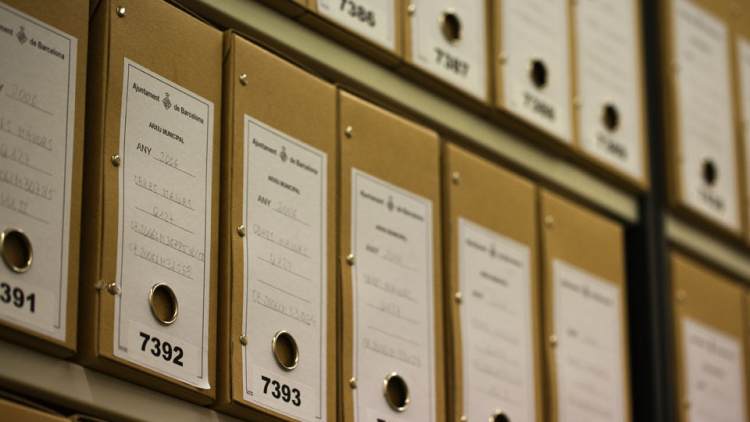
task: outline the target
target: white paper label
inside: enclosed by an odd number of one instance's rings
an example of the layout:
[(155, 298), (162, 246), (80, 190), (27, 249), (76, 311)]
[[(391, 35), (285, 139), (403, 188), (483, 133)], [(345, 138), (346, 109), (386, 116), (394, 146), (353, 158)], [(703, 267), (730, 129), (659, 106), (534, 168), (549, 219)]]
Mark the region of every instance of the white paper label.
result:
[[(211, 206), (214, 104), (206, 100), (126, 58), (124, 65), (122, 112), (120, 128), (119, 205), (117, 283), (122, 292), (115, 299), (114, 352), (117, 357), (130, 361), (199, 388), (208, 389), (208, 357), (210, 286)], [(149, 291), (158, 283), (163, 283), (173, 290), (179, 307), (177, 320), (171, 325), (160, 324), (149, 307)], [(156, 359), (145, 359), (143, 355), (154, 352), (133, 339), (146, 337), (161, 350)], [(177, 361), (173, 342), (180, 343), (184, 355)], [(172, 349), (172, 357), (167, 352), (168, 347)]]
[(741, 341), (685, 316), (682, 320), (683, 332), (683, 350), (685, 350), (685, 369), (688, 398), (690, 402), (688, 413), (690, 422), (732, 422), (745, 420), (745, 394), (743, 356)]
[(0, 2), (0, 121), (0, 232), (19, 228), (27, 236), (33, 250), (32, 264), (25, 273), (17, 273), (0, 258), (0, 319), (61, 341), (65, 341), (66, 329), (72, 164), (73, 159), (77, 52), (77, 39)]
[(621, 336), (621, 305), (619, 289), (610, 283), (558, 259), (553, 261), (553, 318), (553, 328), (558, 340), (555, 352), (555, 359), (557, 370), (557, 386), (558, 422), (583, 422), (587, 421), (610, 422), (620, 422), (624, 420), (623, 362)]
[[(569, 38), (568, 33), (568, 0), (503, 0), (502, 5), (502, 46), (506, 59), (503, 68), (503, 103), (510, 111), (527, 120), (532, 124), (566, 142), (571, 142)], [(532, 76), (532, 67), (535, 62), (539, 64), (538, 69), (543, 68), (546, 76), (546, 83), (540, 87), (536, 85)]]
[(459, 289), (463, 294), (464, 302), (460, 309), (463, 357), (463, 407), (468, 420), (481, 421), (489, 419), (496, 410), (501, 409), (511, 421), (535, 421), (535, 399), (534, 354), (531, 302), (531, 276), (529, 247), (477, 225), (463, 218), (458, 219), (459, 238)]
[[(484, 0), (412, 0), (411, 4), (416, 7), (416, 12), (410, 16), (411, 22), (413, 57), (414, 63), (432, 73), (478, 98), (484, 100), (488, 99), (487, 86), (486, 45), (487, 36), (485, 21), (487, 12)], [(444, 29), (445, 22), (451, 22), (450, 18), (446, 21), (445, 15), (457, 17), (460, 37), (454, 42), (445, 35)]]
[[(355, 421), (370, 421), (368, 414), (381, 415), (387, 421), (419, 422), (435, 420), (435, 348), (434, 343), (432, 201), (404, 190), (356, 169), (352, 169), (352, 248), (356, 261), (352, 268), (353, 306), (353, 365), (357, 386), (353, 393)], [(404, 413), (394, 411), (385, 400), (383, 389), (385, 378), (394, 371), (405, 380), (412, 400)]]
[[(740, 89), (740, 111), (743, 124), (743, 138), (745, 149), (745, 161), (746, 169), (750, 169), (750, 40), (738, 35), (737, 42), (737, 56), (739, 81), (740, 85), (737, 89)], [(747, 193), (750, 197), (750, 182), (746, 185)], [(747, 180), (750, 181), (750, 170), (746, 175)]]
[(729, 36), (726, 24), (706, 11), (686, 0), (674, 0), (675, 45), (677, 60), (676, 84), (677, 118), (680, 147), (680, 174), (683, 198), (691, 208), (729, 229), (736, 231), (740, 230), (734, 131), (729, 62)]
[(323, 15), (354, 32), (375, 42), (390, 50), (395, 50), (396, 21), (394, 17), (395, 7), (394, 0), (318, 0), (318, 12)]
[[(244, 309), (243, 330), (249, 341), (244, 350), (244, 399), (301, 421), (326, 420), (327, 368), (326, 340), (327, 332), (327, 249), (327, 154), (274, 129), (251, 117), (245, 115), (245, 149), (244, 216), (248, 232), (244, 239), (245, 252), (244, 267)], [(288, 373), (277, 364), (271, 346), (273, 337), (283, 329), (292, 335), (298, 346), (300, 358), (298, 366)], [(273, 388), (267, 388), (265, 378), (280, 385), (281, 395)]]
[[(636, 8), (633, 0), (580, 0), (574, 8), (577, 34), (577, 81), (581, 103), (578, 115), (578, 135), (584, 150), (636, 179), (640, 179), (643, 174), (641, 143), (642, 129), (641, 106), (641, 71), (637, 48), (636, 25)], [(616, 116), (609, 127), (605, 117), (609, 109), (609, 116)]]

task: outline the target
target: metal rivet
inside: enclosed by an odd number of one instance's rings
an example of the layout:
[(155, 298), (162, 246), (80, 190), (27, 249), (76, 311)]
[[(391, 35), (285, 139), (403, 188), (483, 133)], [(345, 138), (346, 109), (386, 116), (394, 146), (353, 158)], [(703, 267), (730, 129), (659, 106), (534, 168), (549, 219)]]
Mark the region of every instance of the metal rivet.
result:
[(347, 263), (350, 265), (354, 265), (355, 261), (355, 258), (353, 254), (349, 254), (346, 258)]
[(456, 292), (454, 296), (457, 303), (460, 304), (463, 302), (463, 297), (461, 292)]
[(345, 133), (346, 137), (351, 138), (353, 137), (353, 127), (351, 126), (347, 126), (345, 129)]
[(240, 237), (244, 237), (246, 234), (246, 229), (244, 225), (240, 225), (237, 230), (238, 233)]
[(409, 4), (407, 8), (407, 11), (409, 15), (413, 15), (414, 14), (416, 10), (416, 6), (413, 4)]
[(246, 335), (244, 334), (242, 334), (239, 339), (241, 345), (246, 346), (248, 343), (248, 339)]
[(121, 164), (121, 158), (119, 155), (115, 155), (111, 157), (111, 161), (114, 166), (119, 167)]
[(556, 347), (558, 342), (557, 336), (553, 334), (549, 337), (550, 346), (551, 345), (552, 347)]
[(462, 415), (460, 418), (460, 422), (467, 422), (468, 419), (466, 415)]
[(112, 295), (117, 295), (121, 292), (119, 287), (113, 282), (114, 283), (109, 283), (107, 286), (107, 291)]
[(554, 226), (554, 217), (550, 215), (547, 215), (545, 218), (544, 222), (546, 227), (550, 228)]
[(352, 389), (356, 389), (357, 387), (357, 382), (356, 378), (352, 377), (349, 381), (349, 384)]
[(126, 13), (126, 11), (125, 7), (121, 6), (119, 6), (116, 8), (116, 12), (119, 17), (124, 17)]
[(247, 74), (241, 74), (239, 78), (240, 81), (243, 86), (246, 86), (248, 82), (248, 78)]
[(507, 63), (508, 59), (508, 54), (505, 52), (501, 52), (498, 59), (501, 64), (503, 64)]
[(452, 174), (452, 180), (454, 184), (458, 184), (460, 180), (460, 174), (458, 171), (454, 171)]
[(676, 292), (675, 297), (678, 303), (684, 302), (687, 296), (687, 294), (685, 290), (681, 289)]
[(574, 97), (573, 102), (574, 106), (576, 109), (580, 109), (582, 106), (582, 100), (579, 98), (581, 97)]

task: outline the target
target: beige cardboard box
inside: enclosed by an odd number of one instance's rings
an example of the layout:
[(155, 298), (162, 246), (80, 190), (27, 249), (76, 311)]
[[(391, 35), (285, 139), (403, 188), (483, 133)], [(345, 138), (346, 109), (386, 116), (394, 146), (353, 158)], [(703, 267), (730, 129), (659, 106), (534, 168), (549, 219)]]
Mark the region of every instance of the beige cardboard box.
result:
[(221, 81), (222, 77), (222, 33), (173, 5), (159, 0), (100, 0), (91, 11), (92, 40), (88, 102), (85, 200), (83, 250), (87, 259), (82, 269), (79, 360), (84, 365), (203, 405), (213, 402), (215, 395), (216, 306), (218, 279), (218, 250)]
[[(578, 420), (590, 417), (594, 418), (602, 412), (616, 415), (624, 421), (631, 421), (627, 315), (627, 293), (625, 272), (623, 228), (618, 224), (552, 192), (540, 190), (540, 206), (544, 323), (544, 336), (548, 370), (547, 378), (549, 397), (548, 420), (558, 422), (563, 408), (568, 420)], [(590, 377), (591, 372), (598, 373), (598, 377)], [(600, 393), (592, 396), (592, 390)]]
[[(449, 414), (451, 419), (457, 421), (465, 417), (469, 420), (501, 418), (501, 414), (510, 420), (543, 420), (543, 403), (541, 321), (538, 269), (537, 192), (534, 184), (454, 145), (448, 144), (444, 149), (443, 166), (445, 247), (447, 252), (446, 291), (447, 336), (448, 376)], [(505, 326), (512, 337), (494, 335), (484, 329), (488, 326)], [(488, 350), (504, 350), (507, 357), (517, 363), (511, 364), (492, 355)], [(508, 397), (494, 397), (487, 390), (493, 388), (508, 388)], [(517, 372), (513, 386), (508, 386), (499, 374)]]
[(606, 5), (601, 2), (575, 2), (571, 8), (572, 50), (574, 75), (572, 103), (575, 150), (584, 157), (597, 164), (609, 174), (642, 191), (648, 189), (649, 183), (647, 122), (645, 105), (641, 2), (635, 0), (628, 0)]
[(454, 98), (466, 96), (487, 106), (492, 104), (493, 80), (491, 69), (495, 63), (491, 48), (492, 2), (488, 0), (474, 0), (458, 3), (446, 0), (432, 1), (415, 0), (402, 2), (404, 51), (406, 66), (399, 67), (399, 71), (442, 93)]
[[(750, 182), (748, 178), (750, 174), (750, 132), (747, 128), (750, 120), (750, 13), (731, 14), (732, 36), (731, 52), (733, 59), (732, 69), (733, 73), (735, 114), (736, 118), (735, 125), (738, 141), (738, 150), (740, 174), (740, 204), (742, 225), (744, 232), (745, 242), (750, 242)], [(743, 10), (747, 11), (750, 7), (750, 0), (742, 0), (740, 3)]]
[(735, 89), (731, 77), (731, 58), (733, 50), (731, 32), (731, 0), (660, 0), (658, 4), (660, 15), (662, 73), (665, 155), (667, 160), (668, 202), (677, 212), (713, 230), (739, 238), (742, 229), (741, 178), (741, 146), (736, 136), (734, 94)]
[(69, 419), (59, 416), (44, 412), (44, 411), (15, 402), (0, 398), (0, 414), (5, 421), (43, 422), (62, 422), (69, 421)]
[[(678, 406), (677, 412), (680, 421), (690, 421), (713, 410), (719, 405), (723, 414), (715, 414), (728, 420), (747, 421), (747, 415), (743, 418), (733, 417), (746, 411), (743, 400), (747, 401), (747, 389), (742, 368), (744, 355), (742, 350), (746, 326), (743, 311), (743, 289), (739, 283), (716, 272), (680, 253), (672, 251), (670, 257), (672, 291), (673, 299), (675, 367), (677, 396), (673, 402)], [(718, 397), (710, 392), (723, 391)]]
[(80, 221), (89, 5), (87, 0), (62, 2), (43, 0), (3, 0), (0, 4), (0, 23), (3, 27), (2, 49), (11, 55), (0, 64), (0, 91), (4, 93), (1, 106), (0, 165), (3, 183), (0, 187), (0, 240), (0, 249), (3, 257), (0, 270), (0, 336), (59, 356), (70, 356), (76, 352)]
[(353, 421), (357, 412), (359, 418), (407, 421), (445, 421), (443, 298), (440, 224), (440, 142), (436, 133), (344, 91), (339, 91), (338, 110), (338, 133), (341, 155), (339, 228), (342, 308), (341, 400), (344, 421)]
[(573, 141), (572, 114), (570, 102), (572, 77), (570, 35), (569, 2), (562, 0), (549, 1), (533, 0), (498, 0), (493, 5), (492, 39), (493, 59), (499, 64), (494, 67), (495, 106), (510, 120), (509, 124), (515, 126), (527, 136), (543, 142), (551, 148), (569, 151)]
[(215, 409), (253, 420), (336, 420), (337, 345), (336, 303), (337, 291), (335, 262), (336, 256), (336, 92), (334, 86), (315, 77), (233, 32), (226, 32), (225, 39), (222, 198), (222, 239), (219, 342), (219, 387)]
[(395, 67), (403, 56), (402, 41), (402, 27), (401, 23), (403, 18), (400, 0), (309, 0), (308, 7), (312, 11), (298, 18), (301, 22), (319, 31), (354, 50), (389, 67)]

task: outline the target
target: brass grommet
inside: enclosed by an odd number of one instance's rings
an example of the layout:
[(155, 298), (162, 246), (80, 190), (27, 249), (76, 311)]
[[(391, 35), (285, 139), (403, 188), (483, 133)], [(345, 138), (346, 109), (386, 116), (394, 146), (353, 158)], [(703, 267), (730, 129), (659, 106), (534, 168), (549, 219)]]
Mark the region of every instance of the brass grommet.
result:
[(408, 408), (410, 401), (409, 389), (405, 380), (397, 372), (390, 372), (385, 378), (383, 382), (383, 393), (386, 401), (392, 409), (398, 412), (403, 412)]
[(549, 78), (549, 73), (546, 65), (541, 59), (535, 58), (529, 61), (528, 67), (529, 75), (532, 82), (537, 89), (541, 89), (545, 88), (548, 84)]
[(29, 270), (33, 260), (33, 247), (26, 233), (21, 228), (8, 228), (0, 234), (0, 254), (7, 265), (11, 270), (17, 273), (24, 273)]
[(506, 414), (502, 411), (502, 410), (498, 409), (489, 417), (489, 422), (510, 422), (510, 420)]
[(272, 351), (277, 364), (286, 371), (291, 371), (296, 368), (299, 362), (299, 349), (295, 339), (290, 333), (284, 330), (281, 330), (275, 334), (272, 340)]
[(450, 44), (455, 45), (461, 41), (462, 35), (462, 25), (455, 9), (451, 7), (447, 7), (441, 14), (439, 18), (439, 23), (444, 37)]
[[(156, 283), (150, 290), (148, 300), (153, 315), (159, 322), (165, 325), (169, 325), (175, 322), (177, 318), (179, 308), (176, 296), (173, 290), (165, 283)], [(168, 307), (166, 314), (161, 307), (165, 305)]]

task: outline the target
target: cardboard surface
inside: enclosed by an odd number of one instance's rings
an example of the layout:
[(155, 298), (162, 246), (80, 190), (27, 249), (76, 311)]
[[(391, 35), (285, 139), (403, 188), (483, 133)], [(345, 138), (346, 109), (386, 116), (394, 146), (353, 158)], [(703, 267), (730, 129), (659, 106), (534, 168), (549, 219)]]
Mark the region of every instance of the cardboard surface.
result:
[(685, 351), (683, 347), (683, 318), (688, 317), (730, 336), (737, 338), (741, 345), (747, 329), (743, 315), (743, 291), (739, 282), (730, 279), (677, 252), (671, 251), (669, 255), (672, 287), (674, 336), (675, 353), (674, 362), (675, 367), (677, 396), (674, 402), (678, 407), (679, 420), (688, 421), (688, 409), (684, 404), (687, 390), (686, 375), (683, 371), (685, 364)]
[[(341, 371), (339, 376), (342, 387), (339, 398), (343, 412), (340, 420), (348, 422), (354, 421), (352, 390), (349, 383), (353, 373), (353, 296), (351, 267), (347, 264), (346, 257), (351, 249), (352, 196), (352, 168), (356, 168), (431, 201), (433, 216), (434, 318), (436, 405), (435, 413), (437, 422), (445, 421), (444, 359), (443, 298), (440, 224), (440, 143), (436, 133), (386, 111), (347, 92), (338, 90), (338, 133), (340, 153), (340, 184), (339, 253), (338, 262), (341, 280)], [(347, 126), (353, 126), (353, 137), (346, 137), (344, 133)]]
[(640, 154), (642, 177), (637, 179), (583, 149), (579, 135), (579, 116), (580, 110), (576, 105), (576, 100), (579, 90), (576, 75), (579, 70), (577, 65), (576, 54), (578, 54), (576, 47), (576, 40), (577, 34), (574, 6), (570, 11), (571, 39), (571, 53), (573, 57), (571, 64), (573, 69), (571, 86), (573, 94), (571, 100), (573, 139), (573, 143), (575, 151), (604, 169), (609, 173), (622, 180), (640, 191), (646, 191), (650, 187), (648, 136), (648, 122), (646, 98), (645, 72), (643, 35), (642, 9), (641, 2), (634, 1), (634, 23), (631, 35), (635, 38), (638, 78), (640, 83), (638, 87), (641, 124), (638, 129), (640, 148)]
[[(746, 288), (745, 295), (744, 311), (745, 333), (745, 341), (744, 345), (745, 349), (745, 360), (744, 362), (746, 375), (745, 378), (746, 385), (746, 389), (750, 388), (749, 383), (750, 385), (750, 293)], [(746, 415), (750, 415), (750, 400), (748, 400), (746, 404), (747, 404), (747, 411)]]
[[(680, 148), (680, 138), (677, 109), (678, 101), (675, 59), (677, 53), (675, 47), (675, 26), (672, 18), (673, 12), (673, 0), (659, 0), (657, 4), (659, 15), (660, 42), (662, 46), (661, 81), (661, 86), (663, 98), (663, 119), (665, 147), (665, 156), (667, 168), (667, 197), (669, 205), (679, 213), (702, 225), (731, 236), (738, 237), (740, 233), (731, 231), (697, 212), (687, 205), (681, 193), (683, 182), (679, 176)], [(732, 0), (690, 0), (690, 2), (709, 12), (729, 25), (732, 20), (731, 7)], [(742, 163), (741, 144), (736, 137), (735, 147), (737, 152), (737, 174), (738, 182), (742, 182)], [(728, 47), (730, 58), (734, 55), (734, 48)], [(740, 202), (740, 215), (744, 214), (741, 200)], [(732, 45), (731, 31), (729, 37), (730, 46)], [(738, 184), (738, 196), (742, 185)], [(738, 108), (734, 107), (734, 113), (736, 113)]]
[(54, 0), (1, 0), (6, 4), (42, 21), (77, 38), (78, 42), (76, 78), (76, 88), (73, 159), (72, 182), (72, 200), (70, 208), (70, 232), (66, 328), (66, 338), (64, 342), (57, 341), (29, 330), (4, 322), (0, 323), (0, 337), (20, 343), (60, 357), (69, 357), (77, 351), (77, 327), (78, 303), (80, 226), (83, 166), (83, 150), (87, 61), (89, 0), (79, 0), (61, 2)]
[[(447, 369), (448, 413), (451, 420), (458, 421), (465, 412), (463, 400), (463, 375), (462, 371), (463, 351), (459, 306), (453, 295), (459, 291), (458, 218), (462, 217), (529, 247), (531, 276), (530, 281), (533, 342), (536, 353), (534, 362), (536, 393), (536, 413), (539, 420), (543, 419), (542, 346), (540, 342), (541, 336), (540, 290), (537, 267), (537, 209), (536, 188), (534, 184), (454, 145), (448, 143), (444, 149), (443, 185), (444, 189), (444, 226), (447, 276), (445, 300), (447, 348)], [(453, 182), (453, 173), (458, 171), (460, 178), (458, 183)]]
[[(102, 0), (93, 7), (91, 21), (92, 42), (89, 63), (91, 76), (87, 96), (90, 112), (87, 117), (86, 137), (87, 141), (84, 220), (83, 255), (89, 258), (82, 272), (80, 338), (78, 360), (83, 364), (142, 385), (201, 404), (211, 403), (215, 395), (216, 300), (217, 294), (218, 255), (219, 187), (222, 37), (220, 32), (171, 4), (158, 0), (126, 0), (117, 2)], [(112, 165), (111, 157), (119, 152), (124, 60), (125, 56), (214, 103), (214, 134), (212, 206), (211, 287), (211, 303), (209, 315), (209, 390), (198, 389), (118, 358), (113, 353), (114, 296), (103, 287), (116, 280), (118, 217), (118, 168)], [(119, 6), (125, 7), (126, 15), (120, 18), (115, 10)]]
[(750, 42), (750, 0), (741, 0), (739, 4), (743, 13), (732, 13), (730, 22), (732, 33), (730, 44), (732, 80), (734, 86), (733, 95), (735, 114), (735, 130), (738, 142), (737, 155), (740, 157), (738, 171), (740, 195), (740, 217), (742, 224), (743, 236), (746, 243), (750, 244), (750, 179), (750, 170), (748, 166), (750, 162), (747, 158), (750, 151), (750, 146), (746, 141), (747, 135), (750, 128), (750, 122), (746, 122), (744, 118), (744, 110), (750, 109), (750, 103), (744, 103), (743, 87), (741, 76), (739, 45), (740, 38)]
[(54, 415), (11, 401), (0, 398), (0, 414), (3, 420), (8, 421), (41, 422), (63, 422), (68, 421), (70, 419)]
[(395, 67), (400, 61), (403, 56), (403, 33), (402, 24), (403, 16), (399, 0), (394, 0), (395, 49), (390, 50), (339, 24), (318, 12), (318, 0), (308, 0), (307, 8), (311, 11), (298, 18), (300, 22), (318, 31), (351, 49), (356, 51), (388, 67)]
[[(336, 224), (336, 144), (335, 140), (336, 94), (334, 87), (232, 32), (226, 32), (225, 39), (223, 142), (222, 155), (222, 240), (220, 305), (219, 390), (215, 409), (253, 420), (294, 420), (243, 400), (243, 347), (239, 340), (243, 330), (244, 266), (243, 239), (237, 235), (237, 226), (252, 224), (244, 221), (243, 197), (244, 183), (244, 116), (247, 115), (328, 154), (327, 218), (327, 276), (327, 353), (328, 357), (327, 400), (327, 421), (334, 422), (337, 414), (336, 387), (337, 346), (336, 303), (336, 240), (334, 228)], [(247, 85), (243, 85), (238, 78), (247, 73)]]
[[(468, 96), (486, 106), (493, 105), (494, 85), (493, 68), (497, 62), (493, 53), (493, 40), (492, 31), (493, 25), (492, 16), (493, 2), (489, 0), (484, 0), (485, 37), (485, 68), (486, 99), (477, 98), (460, 87), (450, 82), (436, 74), (428, 71), (414, 64), (414, 47), (412, 37), (412, 21), (417, 14), (408, 14), (409, 1), (402, 1), (400, 5), (403, 25), (403, 55), (407, 66), (400, 67), (399, 71), (427, 86), (431, 89), (438, 90), (451, 98)], [(471, 29), (467, 22), (462, 22), (464, 32)], [(461, 17), (461, 10), (456, 10), (457, 16)], [(440, 16), (435, 16), (435, 21), (439, 23)], [(471, 40), (462, 40), (464, 45)], [(448, 60), (446, 56), (446, 65)]]
[[(489, 56), (490, 62), (494, 62), (490, 74), (493, 79), (492, 85), (494, 92), (493, 100), (495, 108), (499, 109), (504, 119), (510, 119), (511, 125), (521, 131), (527, 136), (542, 141), (547, 147), (557, 150), (572, 152), (573, 136), (571, 131), (569, 142), (564, 140), (546, 129), (522, 117), (509, 109), (504, 102), (505, 95), (503, 83), (504, 79), (505, 69), (503, 57), (508, 57), (503, 49), (503, 0), (498, 0), (493, 2), (490, 12), (493, 21), (490, 27), (492, 41), (490, 45), (492, 52)], [(570, 84), (570, 93), (574, 92), (572, 84), (574, 77), (572, 62), (568, 66), (569, 80), (564, 83)], [(572, 52), (571, 35), (573, 24), (569, 21), (567, 34), (570, 52)], [(566, 10), (570, 21), (570, 6), (565, 6)], [(571, 121), (570, 130), (574, 128)], [(571, 110), (570, 115), (571, 120), (573, 115)]]
[(555, 349), (549, 340), (553, 333), (553, 272), (552, 267), (554, 259), (560, 259), (616, 286), (620, 290), (621, 306), (621, 328), (623, 391), (624, 416), (623, 421), (627, 422), (631, 421), (629, 354), (627, 320), (627, 292), (625, 272), (623, 228), (618, 224), (550, 191), (540, 190), (540, 197), (541, 257), (542, 261), (544, 325), (543, 334), (547, 371), (547, 390), (550, 394), (547, 420), (554, 422), (558, 420), (558, 405), (556, 401), (557, 371), (555, 361)]

